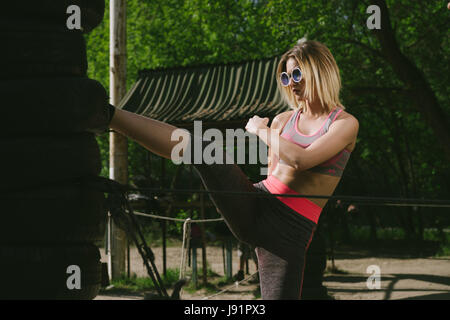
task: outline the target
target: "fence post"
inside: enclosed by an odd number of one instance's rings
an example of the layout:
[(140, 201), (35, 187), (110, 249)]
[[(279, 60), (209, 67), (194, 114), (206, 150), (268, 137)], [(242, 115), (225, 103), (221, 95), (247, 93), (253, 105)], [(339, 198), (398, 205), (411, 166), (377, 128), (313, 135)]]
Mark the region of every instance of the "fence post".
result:
[(198, 286), (197, 267), (197, 244), (193, 244), (192, 247), (192, 280), (196, 289)]
[(163, 275), (166, 276), (167, 274), (167, 265), (166, 240), (166, 221), (164, 220), (162, 220), (162, 240), (163, 262)]
[[(207, 268), (206, 247), (206, 240), (205, 229), (206, 229), (204, 224), (200, 224), (201, 229), (201, 233), (202, 251), (202, 277), (203, 285), (206, 286), (207, 284)], [(201, 219), (205, 219), (205, 211), (204, 198), (204, 194), (202, 193), (200, 194), (201, 204), (200, 213)]]
[(232, 241), (231, 239), (227, 239), (226, 242), (226, 264), (227, 266), (226, 271), (226, 276), (227, 280), (231, 280), (232, 278)]

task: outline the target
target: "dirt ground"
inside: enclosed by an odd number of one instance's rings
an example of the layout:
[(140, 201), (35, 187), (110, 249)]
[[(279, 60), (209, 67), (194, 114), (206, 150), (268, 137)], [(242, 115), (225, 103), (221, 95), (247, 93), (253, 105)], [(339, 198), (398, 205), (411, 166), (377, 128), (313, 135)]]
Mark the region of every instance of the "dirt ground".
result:
[[(359, 251), (336, 255), (334, 264), (341, 273), (325, 273), (324, 284), (328, 288), (328, 293), (337, 300), (382, 300), (417, 299), (450, 300), (450, 257), (434, 258), (413, 258), (397, 256), (381, 257), (371, 257), (367, 254)], [(223, 300), (255, 300), (254, 290), (258, 290), (258, 284), (245, 282), (237, 286), (232, 284), (221, 286), (217, 292), (228, 287), (227, 291), (218, 295), (205, 289), (199, 290), (194, 293), (190, 293), (182, 290), (181, 298), (185, 300), (200, 300), (205, 298)], [(207, 247), (207, 260), (209, 268), (222, 277), (224, 273), (222, 247)], [(146, 277), (147, 273), (141, 258), (136, 249), (132, 249), (130, 254), (131, 258), (131, 272), (140, 277)], [(167, 268), (180, 268), (181, 247), (168, 247), (167, 252)], [(102, 292), (95, 300), (142, 300), (144, 296), (140, 294), (130, 295), (122, 295)], [(380, 273), (380, 288), (369, 289), (367, 283), (368, 277), (373, 276), (373, 271), (368, 272), (367, 268), (374, 265), (378, 266)], [(155, 254), (158, 271), (162, 274), (162, 248), (152, 248)], [(233, 274), (237, 273), (239, 260), (236, 250), (232, 256), (233, 267)], [(256, 271), (255, 265), (250, 259), (249, 264), (250, 275)], [(198, 255), (198, 268), (202, 263), (200, 249)], [(108, 261), (102, 248), (102, 262)], [(332, 263), (328, 260), (327, 267), (331, 267)]]

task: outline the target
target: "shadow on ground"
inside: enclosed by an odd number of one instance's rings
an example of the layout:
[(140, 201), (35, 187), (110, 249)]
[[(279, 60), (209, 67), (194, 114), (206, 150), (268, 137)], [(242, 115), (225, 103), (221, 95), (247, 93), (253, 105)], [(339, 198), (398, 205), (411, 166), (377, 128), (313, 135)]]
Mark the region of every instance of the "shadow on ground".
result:
[(403, 240), (378, 240), (374, 242), (365, 242), (353, 243), (349, 245), (343, 244), (336, 245), (334, 248), (328, 248), (328, 253), (334, 256), (335, 259), (354, 259), (371, 257), (405, 259), (418, 258), (433, 257), (437, 255), (441, 247), (441, 243), (437, 241), (425, 241)]
[[(383, 300), (390, 300), (393, 292), (430, 292), (430, 294), (422, 295), (403, 299), (405, 300), (450, 300), (450, 290), (445, 291), (441, 289), (427, 289), (426, 286), (411, 288), (394, 288), (397, 283), (402, 280), (413, 280), (450, 287), (450, 277), (434, 275), (412, 274), (392, 274), (383, 276), (382, 281), (390, 284), (385, 288), (378, 289), (377, 292), (384, 292)], [(338, 288), (333, 288), (332, 291), (334, 295), (338, 295), (340, 293), (372, 293), (375, 291), (366, 288), (365, 284), (367, 280), (367, 277), (356, 275), (326, 275), (324, 278), (324, 283), (331, 282), (341, 284), (341, 286), (337, 285)], [(356, 284), (360, 283), (365, 287), (361, 288), (346, 288), (345, 284)]]

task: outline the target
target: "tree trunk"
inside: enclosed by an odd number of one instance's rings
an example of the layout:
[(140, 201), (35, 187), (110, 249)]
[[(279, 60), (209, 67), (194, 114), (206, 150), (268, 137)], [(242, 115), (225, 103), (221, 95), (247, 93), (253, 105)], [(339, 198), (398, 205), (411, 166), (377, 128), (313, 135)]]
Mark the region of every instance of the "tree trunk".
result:
[(390, 64), (400, 80), (404, 82), (411, 94), (411, 100), (414, 105), (431, 127), (440, 143), (446, 155), (447, 159), (450, 159), (450, 134), (449, 130), (450, 126), (449, 122), (435, 95), (425, 77), (422, 71), (417, 68), (410, 59), (401, 52), (397, 42), (391, 25), (389, 13), (385, 0), (374, 0), (373, 3), (379, 6), (381, 11), (381, 29), (374, 29), (373, 31), (380, 43), (382, 52), (385, 57)]

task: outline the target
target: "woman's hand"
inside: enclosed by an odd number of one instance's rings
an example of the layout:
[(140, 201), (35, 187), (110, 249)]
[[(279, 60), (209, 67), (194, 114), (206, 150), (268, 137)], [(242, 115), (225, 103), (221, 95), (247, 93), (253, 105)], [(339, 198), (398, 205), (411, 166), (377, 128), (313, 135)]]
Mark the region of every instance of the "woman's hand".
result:
[(255, 115), (250, 119), (245, 127), (246, 130), (250, 133), (254, 134), (258, 136), (260, 130), (265, 129), (266, 129), (267, 131), (268, 127), (269, 118), (259, 118), (261, 117)]

